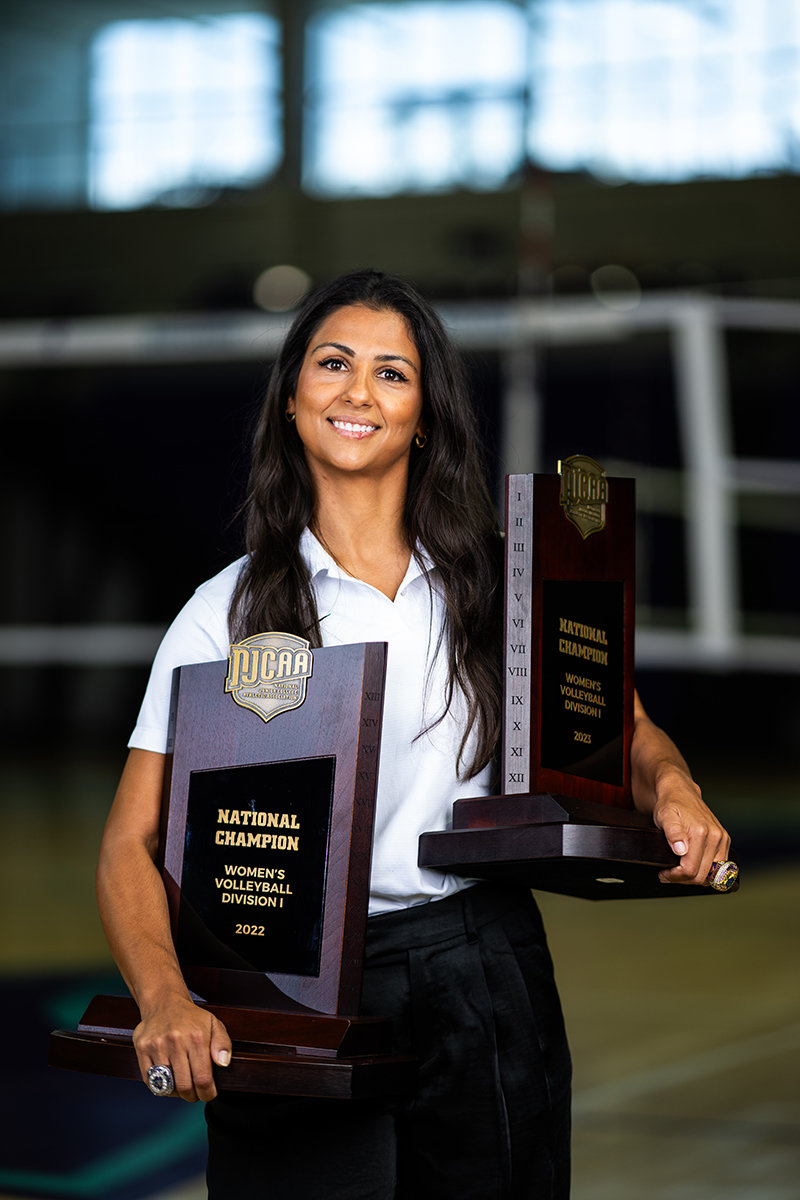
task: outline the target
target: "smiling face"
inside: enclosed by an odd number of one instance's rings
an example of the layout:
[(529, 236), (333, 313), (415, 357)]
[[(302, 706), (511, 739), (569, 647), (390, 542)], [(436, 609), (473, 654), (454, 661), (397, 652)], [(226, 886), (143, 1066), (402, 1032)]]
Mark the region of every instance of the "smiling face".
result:
[(395, 476), (400, 480), (406, 478), (411, 441), (417, 432), (423, 432), (422, 409), (421, 360), (404, 319), (394, 312), (349, 305), (330, 314), (312, 336), (300, 370), (295, 395), (288, 400), (287, 411), (296, 413), (296, 429), (302, 441), (308, 466), (317, 484), (336, 475), (360, 473), (379, 480)]

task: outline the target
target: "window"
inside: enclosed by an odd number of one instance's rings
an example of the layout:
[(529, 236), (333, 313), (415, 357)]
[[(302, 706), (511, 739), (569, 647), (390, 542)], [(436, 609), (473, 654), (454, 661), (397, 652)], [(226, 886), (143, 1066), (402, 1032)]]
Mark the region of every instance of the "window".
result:
[(611, 179), (674, 181), (700, 176), (742, 177), (760, 171), (800, 170), (800, 6), (796, 0), (539, 0), (531, 5), (533, 106), (528, 148), (533, 159), (554, 170), (588, 169)]
[(321, 13), (309, 24), (307, 40), (310, 99), (307, 117), (306, 184), (321, 194), (388, 194), (403, 191), (431, 191), (458, 186), (491, 189), (502, 185), (520, 165), (523, 150), (527, 23), (524, 9), (511, 2), (457, 2), (363, 3)]
[[(293, 81), (304, 103), (304, 185), (322, 196), (375, 195), (467, 188), (491, 191), (513, 181), (526, 155), (550, 171), (589, 171), (606, 180), (674, 181), (706, 176), (740, 178), (760, 172), (800, 171), (800, 0), (309, 0), (308, 7), (284, 8), (299, 21), (307, 9), (305, 78)], [(282, 156), (281, 29), (266, 0), (195, 0), (201, 16), (148, 18), (153, 6), (131, 0), (130, 14), (148, 17), (103, 23), (119, 9), (109, 0), (79, 6), (31, 0), (0, 21), (0, 209), (91, 206), (112, 210), (152, 204), (204, 204), (225, 188), (255, 188), (274, 172)]]
[(458, 187), (497, 188), (515, 174), (526, 150), (532, 160), (554, 171), (588, 170), (607, 180), (676, 181), (700, 176), (741, 177), (764, 171), (800, 170), (800, 5), (797, 0), (526, 0), (364, 3), (323, 10), (308, 26), (306, 183), (322, 194), (384, 194)]
[(265, 14), (249, 12), (200, 18), (120, 21), (108, 25), (95, 36), (92, 52), (89, 197), (92, 207), (104, 209), (134, 208), (156, 202), (178, 205), (204, 203), (224, 187), (249, 187), (262, 181), (276, 168), (281, 152), (279, 93), (280, 88), (279, 22)]

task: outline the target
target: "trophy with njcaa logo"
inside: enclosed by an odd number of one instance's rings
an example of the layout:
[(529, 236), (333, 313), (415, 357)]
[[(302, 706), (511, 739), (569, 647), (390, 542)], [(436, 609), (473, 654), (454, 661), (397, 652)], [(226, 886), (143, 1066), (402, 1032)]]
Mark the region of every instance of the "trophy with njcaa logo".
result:
[(524, 883), (531, 887), (594, 899), (710, 893), (700, 886), (663, 887), (657, 872), (680, 861), (650, 817), (636, 811), (632, 801), (630, 751), (633, 733), (635, 577), (635, 485), (632, 479), (608, 478), (600, 465), (586, 455), (575, 455), (559, 464), (559, 475), (511, 475), (506, 482), (504, 685), (504, 733), (501, 754), (501, 795), (456, 801), (451, 830), (421, 835), (419, 865), (470, 876)]
[[(174, 672), (162, 811), (159, 862), (169, 904), (173, 940), (185, 980), (194, 997), (226, 1026), (234, 1044), (231, 1064), (215, 1074), (218, 1086), (231, 1090), (351, 1098), (404, 1090), (414, 1078), (415, 1059), (391, 1054), (391, 1022), (358, 1016), (368, 904), (371, 850), (386, 659), (385, 642), (312, 649), (304, 639), (284, 633), (266, 633), (231, 646), (228, 660), (177, 667)], [(131, 1035), (140, 1018), (132, 997), (98, 996), (92, 1001), (76, 1031), (57, 1031), (51, 1036), (50, 1061), (53, 1066), (136, 1079), (140, 1078)]]

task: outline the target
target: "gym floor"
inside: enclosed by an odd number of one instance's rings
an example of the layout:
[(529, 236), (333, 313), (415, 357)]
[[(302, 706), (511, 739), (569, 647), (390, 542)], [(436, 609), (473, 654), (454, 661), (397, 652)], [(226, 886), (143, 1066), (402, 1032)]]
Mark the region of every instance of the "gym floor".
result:
[[(597, 903), (539, 893), (553, 952), (575, 1061), (574, 1200), (800, 1200), (800, 794), (800, 779), (790, 774), (708, 772), (705, 777), (706, 796), (735, 833), (743, 864), (743, 885), (736, 895)], [(6, 1038), (21, 1038), (20, 1059), (3, 1088), (9, 1113), (26, 1131), (0, 1151), (0, 1200), (23, 1196), (199, 1199), (206, 1196), (202, 1178), (202, 1119), (197, 1107), (170, 1105), (170, 1136), (150, 1124), (158, 1102), (135, 1084), (112, 1080), (109, 1091), (72, 1099), (80, 1079), (93, 1089), (94, 1080), (44, 1069), (46, 1023), (76, 1023), (84, 999), (113, 985), (113, 968), (94, 907), (93, 872), (102, 826), (122, 760), (30, 760), (3, 760), (4, 784), (0, 798), (0, 993), (4, 999)], [(108, 1150), (113, 1122), (138, 1134)], [(21, 1034), (37, 1005), (41, 1010), (37, 1034)], [(73, 1147), (80, 1136), (89, 1139), (82, 1158)], [(19, 1120), (29, 1094), (30, 1116)], [(39, 1072), (30, 1094), (24, 1087)]]

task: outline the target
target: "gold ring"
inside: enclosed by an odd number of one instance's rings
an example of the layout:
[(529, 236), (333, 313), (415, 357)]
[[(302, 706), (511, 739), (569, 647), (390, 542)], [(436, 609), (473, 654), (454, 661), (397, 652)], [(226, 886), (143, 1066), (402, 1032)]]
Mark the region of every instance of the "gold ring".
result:
[(726, 892), (731, 890), (738, 880), (739, 868), (737, 864), (731, 861), (713, 861), (707, 877), (707, 882), (715, 891)]

